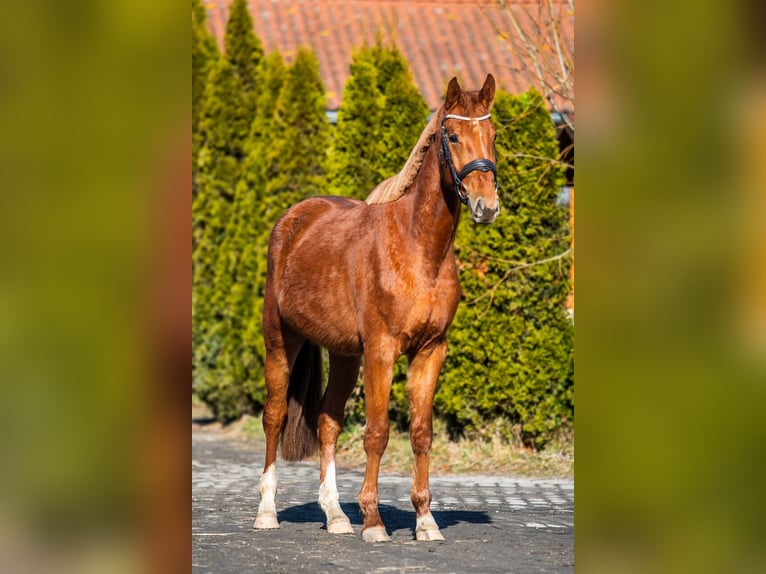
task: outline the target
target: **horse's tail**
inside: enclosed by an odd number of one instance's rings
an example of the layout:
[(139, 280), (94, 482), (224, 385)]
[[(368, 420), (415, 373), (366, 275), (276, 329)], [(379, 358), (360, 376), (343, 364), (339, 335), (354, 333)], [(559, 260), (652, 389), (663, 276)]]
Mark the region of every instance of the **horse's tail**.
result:
[(281, 451), (283, 459), (290, 461), (302, 460), (314, 454), (318, 449), (317, 423), (322, 390), (322, 361), (320, 348), (306, 340), (300, 350), (291, 372), (288, 388), (288, 408), (287, 419), (282, 436)]

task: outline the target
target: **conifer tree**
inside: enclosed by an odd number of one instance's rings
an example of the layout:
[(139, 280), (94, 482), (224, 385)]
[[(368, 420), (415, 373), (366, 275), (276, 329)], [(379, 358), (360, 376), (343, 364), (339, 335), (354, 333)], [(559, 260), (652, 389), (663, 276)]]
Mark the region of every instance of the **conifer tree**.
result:
[(235, 186), (239, 176), (249, 126), (247, 109), (238, 78), (232, 67), (225, 58), (220, 58), (211, 72), (199, 122), (201, 145), (198, 161), (199, 190), (192, 203), (193, 259), (192, 311), (193, 319), (193, 364), (195, 385), (203, 400), (211, 382), (210, 376), (221, 341), (219, 333), (214, 337), (209, 328), (221, 311), (214, 306), (215, 282), (215, 266), (232, 210)]
[(191, 0), (192, 16), (193, 21), (200, 23), (204, 23), (206, 19), (206, 11), (204, 6), (201, 0)]
[(206, 194), (195, 198), (196, 209), (193, 209), (193, 252), (199, 242), (202, 233), (210, 233), (208, 221), (215, 216), (205, 207), (221, 198), (230, 201), (233, 196), (233, 186), (239, 176), (239, 164), (244, 155), (245, 144), (249, 130), (248, 115), (240, 84), (230, 64), (224, 59), (219, 59), (211, 72), (199, 120), (200, 148), (198, 163), (200, 186), (205, 186)]
[(415, 86), (405, 60), (395, 46), (385, 47), (379, 37), (376, 45), (363, 47), (354, 54), (351, 66), (351, 74), (345, 86), (337, 125), (331, 162), (331, 182), (333, 194), (362, 198), (379, 182), (397, 173), (404, 163), (425, 126), (428, 110), (424, 100)]
[(564, 180), (559, 162), (554, 127), (541, 95), (534, 90), (518, 96), (498, 92), (492, 112), (497, 129), (498, 177), (501, 193), (501, 212), (492, 225), (475, 225), (469, 217), (463, 217), (454, 243), (458, 256), (463, 297), (449, 335), (450, 347), (436, 400), (438, 411), (448, 419), (454, 431), (476, 431), (494, 420), (497, 431), (526, 444), (542, 446), (559, 432), (571, 430), (573, 421), (573, 327), (564, 310), (569, 287), (568, 270), (569, 212), (556, 204), (557, 193)]
[(200, 0), (192, 0), (192, 183), (193, 193), (196, 194), (197, 168), (197, 160), (200, 144), (199, 123), (208, 73), (218, 57), (217, 47), (214, 39), (207, 29), (205, 10)]
[(219, 420), (227, 421), (247, 412), (255, 412), (265, 402), (265, 388), (263, 382), (263, 369), (265, 354), (261, 332), (262, 294), (259, 290), (265, 276), (266, 254), (268, 234), (263, 223), (262, 204), (266, 175), (264, 156), (275, 133), (270, 128), (273, 121), (274, 108), (284, 80), (285, 66), (279, 52), (274, 52), (263, 60), (261, 73), (263, 84), (259, 99), (258, 111), (251, 128), (247, 146), (249, 153), (243, 165), (242, 176), (237, 185), (232, 213), (218, 257), (215, 273), (214, 307), (223, 311), (210, 327), (213, 337), (223, 339), (215, 361), (215, 380), (216, 391), (211, 406)]
[(350, 75), (344, 87), (341, 106), (338, 112), (337, 123), (330, 162), (332, 193), (339, 195), (362, 198), (381, 180), (376, 164), (379, 157), (379, 133), (384, 103), (377, 86), (377, 72), (371, 50), (363, 48), (354, 53), (350, 69)]
[(247, 0), (233, 0), (230, 6), (230, 14), (227, 23), (224, 37), (225, 55), (236, 71), (248, 102), (251, 114), (249, 120), (252, 121), (255, 112), (254, 107), (258, 91), (258, 69), (264, 53), (261, 41), (254, 32), (252, 18), (249, 12)]
[(319, 63), (313, 51), (300, 48), (293, 63), (288, 69), (283, 87), (276, 102), (273, 129), (277, 136), (266, 152), (267, 168), (272, 175), (266, 185), (264, 203), (267, 209), (264, 214), (268, 230), (285, 209), (304, 198), (326, 193), (327, 156), (331, 139), (330, 125), (327, 119), (325, 91), (319, 72)]
[(265, 399), (265, 388), (262, 374), (264, 350), (261, 333), (262, 301), (265, 279), (265, 258), (269, 233), (276, 220), (288, 207), (307, 197), (324, 193), (327, 149), (330, 141), (330, 126), (326, 119), (324, 90), (319, 73), (318, 62), (313, 52), (300, 49), (292, 66), (286, 71), (279, 56), (270, 56), (263, 70), (264, 81), (270, 86), (259, 94), (258, 112), (251, 127), (249, 152), (237, 191), (236, 223), (230, 222), (225, 246), (220, 247), (215, 271), (217, 296), (211, 305), (217, 312), (207, 323), (207, 330), (198, 363), (204, 365), (197, 380), (199, 394), (212, 408), (217, 418), (227, 421), (257, 409)]

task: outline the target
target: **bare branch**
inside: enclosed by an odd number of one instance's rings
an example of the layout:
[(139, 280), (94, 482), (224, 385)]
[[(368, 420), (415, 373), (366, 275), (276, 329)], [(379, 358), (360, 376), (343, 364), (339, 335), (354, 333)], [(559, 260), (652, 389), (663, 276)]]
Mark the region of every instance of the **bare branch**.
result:
[[(558, 112), (562, 121), (570, 130), (574, 131), (574, 123), (570, 112), (574, 109), (574, 69), (573, 48), (565, 30), (568, 20), (574, 17), (574, 1), (545, 0), (538, 3), (536, 12), (527, 4), (504, 0), (499, 3), (507, 16), (513, 32), (510, 37), (503, 35), (523, 66), (529, 71), (554, 112)], [(498, 25), (492, 23), (498, 33), (502, 34)]]
[(501, 278), (491, 288), (481, 295), (466, 303), (472, 305), (485, 298), (490, 297), (486, 307), (482, 313), (482, 315), (486, 314), (491, 306), (494, 298), (495, 293), (500, 286), (510, 277), (512, 273), (531, 267), (548, 263), (562, 259), (571, 253), (573, 248), (569, 248), (558, 255), (541, 260), (529, 263), (522, 263), (503, 260), (499, 258), (495, 258), (488, 256), (484, 258), (517, 265), (507, 270)]

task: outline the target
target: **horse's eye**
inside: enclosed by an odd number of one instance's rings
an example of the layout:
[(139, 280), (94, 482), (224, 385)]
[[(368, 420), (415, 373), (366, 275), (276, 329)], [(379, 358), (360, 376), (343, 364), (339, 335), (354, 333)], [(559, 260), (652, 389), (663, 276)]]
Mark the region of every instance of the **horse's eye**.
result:
[(454, 133), (449, 135), (449, 140), (453, 143), (458, 143), (459, 139), (457, 134)]

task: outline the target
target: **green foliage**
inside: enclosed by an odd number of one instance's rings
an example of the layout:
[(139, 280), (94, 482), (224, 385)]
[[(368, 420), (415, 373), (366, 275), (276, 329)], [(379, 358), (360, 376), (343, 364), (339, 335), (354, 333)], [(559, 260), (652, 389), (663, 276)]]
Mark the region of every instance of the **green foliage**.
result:
[(286, 208), (305, 198), (326, 193), (327, 158), (331, 135), (330, 126), (326, 116), (325, 90), (319, 72), (319, 63), (312, 50), (300, 49), (297, 54), (295, 61), (288, 69), (284, 84), (275, 105), (275, 113), (272, 129), (278, 135), (266, 151), (265, 156), (267, 169), (270, 174), (266, 187), (265, 203), (267, 207), (265, 214), (268, 230)]
[(200, 146), (199, 121), (203, 104), (208, 75), (210, 70), (219, 56), (214, 39), (207, 29), (205, 11), (200, 0), (192, 0), (192, 182), (193, 190), (196, 194), (197, 182), (197, 160)]
[[(230, 14), (226, 27), (224, 38), (225, 53), (227, 58), (234, 68), (240, 80), (245, 97), (248, 101), (251, 113), (254, 114), (254, 104), (258, 91), (258, 75), (259, 65), (263, 57), (263, 48), (259, 38), (255, 34), (253, 28), (253, 22), (249, 12), (247, 0), (234, 0), (230, 6)], [(249, 118), (252, 122), (253, 115)]]
[[(247, 151), (239, 180), (229, 201), (220, 201), (211, 207), (225, 213), (214, 252), (196, 247), (196, 259), (205, 261), (203, 272), (201, 261), (195, 267), (195, 288), (193, 292), (195, 389), (220, 420), (229, 421), (244, 413), (252, 413), (263, 405), (266, 395), (263, 373), (265, 351), (261, 331), (261, 323), (268, 237), (273, 225), (284, 210), (301, 199), (324, 192), (326, 154), (330, 139), (330, 127), (325, 114), (324, 88), (320, 79), (318, 62), (312, 51), (299, 51), (293, 64), (287, 71), (279, 54), (273, 54), (263, 60), (258, 73), (263, 85), (257, 99), (257, 111), (246, 142), (242, 141), (239, 149)], [(244, 92), (240, 87), (239, 94), (244, 101)]]
[(192, 17), (193, 21), (200, 23), (204, 23), (206, 19), (206, 11), (202, 0), (191, 0)]
[[(251, 413), (262, 406), (266, 398), (263, 376), (265, 353), (261, 330), (261, 324), (267, 243), (269, 234), (262, 212), (266, 181), (265, 151), (270, 147), (274, 133), (271, 129), (276, 101), (284, 81), (285, 67), (280, 54), (273, 53), (262, 61), (261, 76), (264, 82), (255, 119), (252, 125), (248, 142), (249, 152), (243, 165), (242, 176), (237, 184), (232, 214), (218, 257), (215, 273), (214, 307), (221, 309), (221, 315), (213, 330), (220, 331), (223, 339), (215, 363), (216, 378), (220, 386), (219, 395), (235, 393), (234, 399), (226, 402), (235, 404), (240, 392), (248, 398), (240, 407)], [(231, 414), (237, 417), (241, 412)]]
[(379, 39), (374, 47), (365, 46), (354, 53), (351, 65), (351, 74), (345, 86), (340, 107), (330, 168), (332, 193), (359, 198), (364, 198), (375, 185), (399, 171), (424, 128), (428, 112), (427, 105), (414, 84), (405, 59), (395, 47), (384, 47)]
[(193, 326), (192, 335), (194, 384), (199, 396), (209, 404), (218, 417), (236, 416), (247, 401), (232, 381), (232, 400), (215, 385), (211, 373), (215, 373), (215, 360), (223, 340), (223, 333), (220, 328), (221, 309), (216, 300), (216, 264), (224, 242), (226, 229), (232, 215), (232, 206), (249, 128), (247, 108), (238, 77), (226, 59), (221, 58), (211, 72), (209, 86), (206, 92), (199, 124), (202, 145), (199, 153), (198, 166), (199, 190), (192, 204), (192, 264), (193, 268), (192, 305)]
[(565, 312), (564, 304), (569, 291), (568, 272), (570, 260), (567, 256), (545, 263), (523, 266), (565, 253), (570, 241), (567, 210), (556, 205), (557, 192), (563, 181), (563, 170), (558, 162), (554, 128), (539, 92), (532, 91), (516, 96), (499, 92), (494, 105), (493, 116), (497, 128), (498, 176), (501, 191), (501, 213), (492, 225), (478, 226), (467, 217), (462, 219), (455, 241), (459, 262), (463, 298), (449, 335), (450, 348), (436, 402), (439, 414), (447, 418), (454, 432), (481, 432), (488, 421), (492, 421), (510, 438), (539, 447), (559, 433), (570, 431), (573, 419), (573, 327)]

